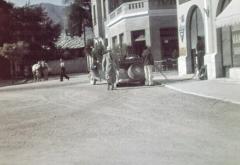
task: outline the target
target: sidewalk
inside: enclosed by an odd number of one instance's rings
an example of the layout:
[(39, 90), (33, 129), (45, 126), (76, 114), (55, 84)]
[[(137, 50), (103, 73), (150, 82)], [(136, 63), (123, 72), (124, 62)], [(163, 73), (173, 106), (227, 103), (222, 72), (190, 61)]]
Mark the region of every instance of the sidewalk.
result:
[(165, 79), (163, 75), (160, 73), (155, 73), (155, 78), (153, 79), (157, 82), (162, 82), (166, 87), (183, 93), (195, 95), (208, 98), (229, 102), (237, 104), (240, 104), (240, 81), (232, 80), (228, 78), (220, 78), (213, 80), (196, 80), (192, 79), (193, 75), (188, 75), (180, 77), (178, 76), (176, 72), (170, 72), (168, 73), (163, 73), (166, 75), (167, 79)]
[[(26, 88), (31, 88), (35, 87), (37, 88), (41, 87), (45, 87), (49, 85), (56, 84), (56, 82), (59, 82), (59, 76), (57, 75), (51, 75), (53, 76), (49, 76), (48, 81), (44, 81), (44, 80), (38, 82), (34, 82), (33, 79), (26, 80), (22, 79), (23, 80), (16, 80), (13, 85), (11, 80), (0, 80), (0, 90), (11, 89)], [(80, 79), (84, 81), (84, 82), (88, 82), (88, 74), (82, 73), (75, 73), (73, 74), (69, 74), (70, 78), (70, 81), (63, 81), (66, 82), (70, 82), (72, 83)], [(57, 85), (62, 84), (63, 84), (63, 82), (61, 83), (57, 83)], [(74, 80), (71, 79), (73, 78)]]

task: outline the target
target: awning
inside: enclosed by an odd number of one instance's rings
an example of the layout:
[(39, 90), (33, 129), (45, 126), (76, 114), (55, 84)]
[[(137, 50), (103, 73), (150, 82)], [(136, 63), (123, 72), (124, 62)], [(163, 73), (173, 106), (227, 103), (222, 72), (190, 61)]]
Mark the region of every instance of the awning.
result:
[(230, 26), (240, 24), (240, 0), (232, 0), (230, 3), (216, 19), (216, 26), (219, 27)]
[(139, 41), (145, 41), (145, 36), (143, 35), (139, 35), (135, 40), (136, 42)]

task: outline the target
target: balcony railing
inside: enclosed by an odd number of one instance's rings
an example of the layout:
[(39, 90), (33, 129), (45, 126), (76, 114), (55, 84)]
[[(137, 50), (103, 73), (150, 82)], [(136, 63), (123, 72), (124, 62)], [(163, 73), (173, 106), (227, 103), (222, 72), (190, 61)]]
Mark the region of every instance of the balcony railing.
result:
[(124, 3), (117, 8), (112, 12), (110, 13), (109, 17), (109, 21), (112, 21), (122, 16), (129, 14), (136, 14), (141, 12), (148, 11), (149, 7), (148, 1), (147, 0), (143, 0), (141, 1), (137, 1)]

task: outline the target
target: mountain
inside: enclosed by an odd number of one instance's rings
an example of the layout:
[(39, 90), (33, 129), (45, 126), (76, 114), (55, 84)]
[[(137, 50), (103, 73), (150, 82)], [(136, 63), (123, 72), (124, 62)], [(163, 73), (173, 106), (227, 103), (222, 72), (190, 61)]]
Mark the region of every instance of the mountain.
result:
[(54, 23), (59, 24), (60, 24), (62, 28), (64, 28), (66, 24), (67, 20), (66, 14), (65, 14), (67, 9), (68, 8), (64, 6), (60, 6), (49, 3), (41, 3), (35, 6), (40, 6), (47, 14), (49, 18), (53, 20)]

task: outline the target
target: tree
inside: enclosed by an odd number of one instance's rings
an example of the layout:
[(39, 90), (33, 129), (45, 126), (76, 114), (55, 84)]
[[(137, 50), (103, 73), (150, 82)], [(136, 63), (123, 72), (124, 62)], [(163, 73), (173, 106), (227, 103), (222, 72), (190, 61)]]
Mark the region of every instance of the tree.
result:
[(47, 13), (45, 13), (41, 7), (28, 6), (20, 7), (15, 8), (11, 3), (8, 3), (3, 0), (0, 0), (0, 55), (4, 57), (9, 60), (11, 69), (11, 76), (14, 77), (15, 73), (15, 64), (19, 63), (20, 66), (24, 63), (20, 63), (23, 59), (27, 59), (30, 61), (35, 61), (43, 58), (45, 54), (49, 54), (50, 51), (55, 52), (55, 43), (59, 36), (61, 31), (61, 26), (53, 23), (53, 21), (48, 18)]
[(105, 51), (103, 44), (100, 42), (97, 43), (96, 44), (95, 42), (94, 47), (92, 51), (92, 54), (93, 58), (99, 61), (102, 61), (103, 53), (104, 55)]
[(29, 49), (28, 50), (29, 45), (28, 43), (21, 41), (19, 41), (15, 43), (4, 43), (2, 47), (0, 47), (0, 56), (2, 56), (9, 60), (10, 62), (10, 70), (12, 81), (13, 84), (16, 73), (15, 65), (16, 63), (21, 61), (24, 56), (24, 55), (28, 53)]
[(4, 42), (9, 41), (10, 41), (10, 33), (11, 35), (10, 31), (11, 21), (12, 15), (13, 5), (4, 1), (5, 0), (0, 0), (0, 47)]
[(20, 40), (29, 43), (30, 45), (30, 49), (34, 51), (30, 52), (36, 56), (32, 58), (38, 59), (43, 57), (42, 56), (43, 52), (47, 50), (54, 49), (55, 47), (55, 43), (58, 38), (60, 34), (61, 29), (60, 25), (56, 24), (54, 24), (52, 20), (49, 19), (47, 15), (43, 10), (41, 7), (37, 7), (25, 6), (21, 8), (16, 8), (14, 11), (14, 16), (12, 28), (13, 33), (15, 40), (15, 42)]
[(78, 36), (82, 36), (82, 35), (85, 31), (85, 27), (92, 27), (91, 7), (91, 0), (65, 0), (65, 3), (70, 3), (69, 10), (67, 14), (68, 16), (68, 27), (67, 32), (72, 36), (76, 35)]

